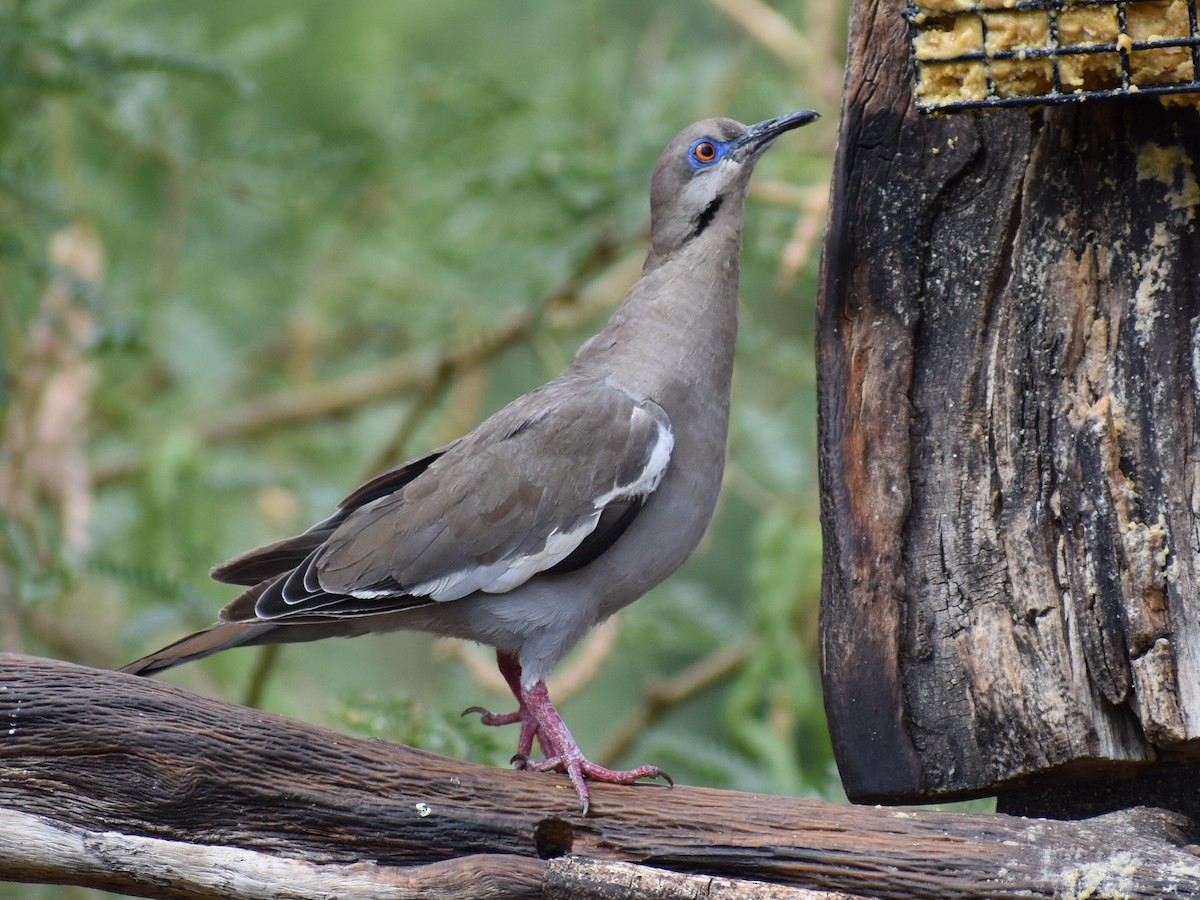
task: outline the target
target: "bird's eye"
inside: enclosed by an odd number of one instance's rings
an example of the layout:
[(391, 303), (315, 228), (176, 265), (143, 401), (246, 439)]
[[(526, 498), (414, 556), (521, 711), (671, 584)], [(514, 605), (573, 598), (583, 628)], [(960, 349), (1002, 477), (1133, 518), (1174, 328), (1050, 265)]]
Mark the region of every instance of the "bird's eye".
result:
[(717, 147), (710, 141), (700, 141), (693, 147), (692, 152), (693, 157), (700, 163), (709, 163), (715, 160), (718, 154)]

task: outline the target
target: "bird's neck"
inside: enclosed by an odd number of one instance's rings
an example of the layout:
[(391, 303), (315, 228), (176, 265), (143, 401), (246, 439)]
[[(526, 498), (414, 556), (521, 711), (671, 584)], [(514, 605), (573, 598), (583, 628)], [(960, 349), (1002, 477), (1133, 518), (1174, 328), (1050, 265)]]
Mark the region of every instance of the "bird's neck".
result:
[(651, 245), (643, 268), (643, 277), (679, 257), (698, 254), (709, 257), (717, 255), (731, 247), (736, 258), (740, 250), (745, 189), (715, 198), (700, 215), (689, 217), (672, 217), (664, 222), (657, 221), (666, 215), (653, 217)]
[(575, 364), (604, 367), (621, 357), (654, 360), (654, 366), (641, 366), (630, 372), (614, 370), (610, 377), (637, 394), (655, 396), (670, 384), (673, 391), (684, 385), (712, 397), (717, 402), (727, 402), (737, 325), (740, 238), (740, 216), (733, 216), (734, 221), (716, 223), (674, 252), (660, 257), (651, 251), (641, 276), (602, 332), (581, 349)]

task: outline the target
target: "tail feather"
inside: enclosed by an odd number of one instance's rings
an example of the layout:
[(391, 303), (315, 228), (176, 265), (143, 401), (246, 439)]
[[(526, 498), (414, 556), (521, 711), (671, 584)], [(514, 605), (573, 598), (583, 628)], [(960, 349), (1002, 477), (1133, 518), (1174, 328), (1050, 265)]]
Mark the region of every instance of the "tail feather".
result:
[(132, 675), (150, 675), (184, 663), (190, 662), (229, 648), (250, 644), (269, 643), (270, 639), (263, 641), (264, 636), (278, 628), (275, 624), (267, 622), (221, 622), (179, 640), (117, 670)]
[(209, 575), (215, 580), (225, 583), (251, 587), (289, 573), (308, 558), (310, 554), (324, 543), (333, 532), (333, 527), (323, 528), (319, 525), (301, 535), (283, 540), (252, 550), (213, 568)]
[(310, 553), (322, 546), (348, 516), (358, 508), (370, 502), (397, 492), (417, 477), (453, 445), (448, 445), (382, 473), (369, 481), (340, 503), (337, 512), (300, 535), (288, 538), (254, 549), (216, 567), (211, 571), (211, 577), (221, 582), (251, 587), (289, 573), (306, 560)]

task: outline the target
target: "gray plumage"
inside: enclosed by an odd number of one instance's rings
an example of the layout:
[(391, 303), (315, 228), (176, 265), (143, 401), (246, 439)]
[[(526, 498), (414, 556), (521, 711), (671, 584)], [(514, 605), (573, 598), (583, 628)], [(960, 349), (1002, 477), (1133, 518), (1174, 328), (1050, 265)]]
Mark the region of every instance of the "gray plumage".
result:
[(584, 344), (566, 370), (551, 382), (513, 401), (465, 437), (377, 477), (343, 501), (336, 513), (304, 534), (250, 552), (213, 570), (215, 579), (249, 588), (221, 611), (219, 623), (124, 668), (128, 673), (147, 674), (233, 646), (299, 641), (408, 628), (487, 643), (518, 673), (519, 719), (554, 758), (534, 766), (569, 771), (587, 809), (583, 775), (605, 781), (604, 771), (582, 759), (546, 698), (551, 723), (526, 693), (543, 682), (560, 659), (590, 628), (643, 595), (679, 567), (695, 548), (712, 517), (725, 459), (736, 325), (743, 202), (753, 165), (778, 134), (816, 118), (803, 112), (748, 127), (726, 118), (698, 122), (680, 133), (662, 153), (653, 176), (651, 246), (640, 278), (602, 331)]

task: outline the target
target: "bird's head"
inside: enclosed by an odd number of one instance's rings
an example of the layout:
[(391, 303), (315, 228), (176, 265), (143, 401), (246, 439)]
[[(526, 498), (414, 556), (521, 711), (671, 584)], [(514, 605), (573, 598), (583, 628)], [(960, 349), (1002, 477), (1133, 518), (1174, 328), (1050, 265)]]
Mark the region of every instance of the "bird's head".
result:
[(815, 120), (819, 115), (807, 109), (749, 126), (727, 118), (708, 119), (692, 124), (675, 137), (660, 156), (652, 179), (651, 196), (652, 235), (650, 260), (661, 260), (723, 221), (740, 223), (742, 205), (750, 176), (757, 161), (780, 134)]

